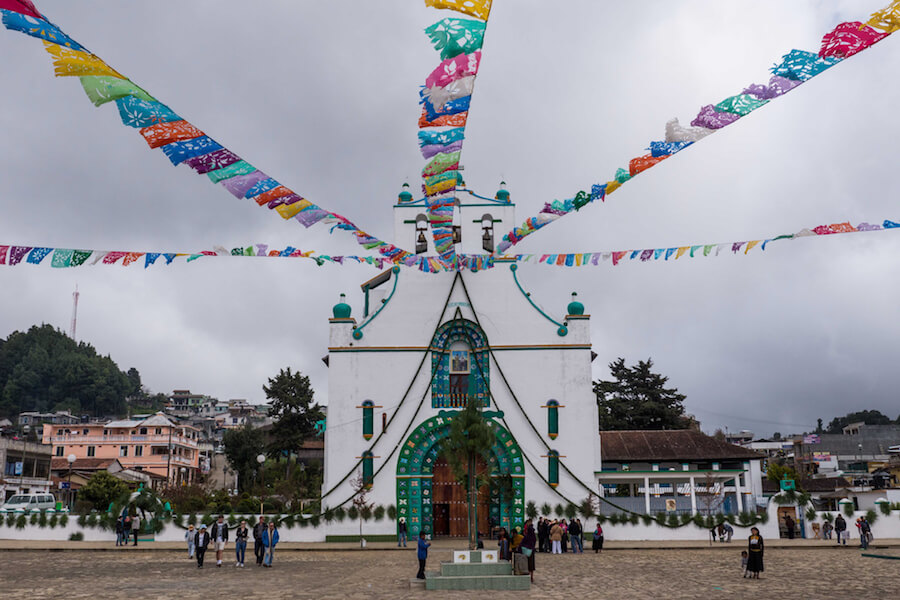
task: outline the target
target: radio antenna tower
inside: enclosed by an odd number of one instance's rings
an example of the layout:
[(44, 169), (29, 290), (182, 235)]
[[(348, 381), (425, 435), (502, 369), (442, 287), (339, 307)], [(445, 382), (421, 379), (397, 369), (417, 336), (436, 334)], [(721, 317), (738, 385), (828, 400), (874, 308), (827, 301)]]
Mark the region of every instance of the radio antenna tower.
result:
[(75, 289), (73, 293), (73, 307), (70, 330), (70, 336), (74, 342), (76, 339), (77, 311), (79, 295), (77, 283)]

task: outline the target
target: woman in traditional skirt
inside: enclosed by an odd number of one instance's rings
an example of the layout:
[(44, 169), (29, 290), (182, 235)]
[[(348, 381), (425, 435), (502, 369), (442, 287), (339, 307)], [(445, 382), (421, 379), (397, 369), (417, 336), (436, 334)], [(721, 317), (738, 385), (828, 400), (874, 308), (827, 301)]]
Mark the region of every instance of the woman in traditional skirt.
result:
[(747, 565), (747, 570), (751, 578), (759, 579), (759, 573), (764, 571), (763, 559), (764, 549), (764, 545), (763, 538), (760, 536), (758, 527), (752, 527), (748, 547), (749, 555)]
[(604, 539), (603, 534), (603, 530), (601, 524), (598, 522), (595, 530), (593, 535), (592, 548), (597, 554), (602, 551)]

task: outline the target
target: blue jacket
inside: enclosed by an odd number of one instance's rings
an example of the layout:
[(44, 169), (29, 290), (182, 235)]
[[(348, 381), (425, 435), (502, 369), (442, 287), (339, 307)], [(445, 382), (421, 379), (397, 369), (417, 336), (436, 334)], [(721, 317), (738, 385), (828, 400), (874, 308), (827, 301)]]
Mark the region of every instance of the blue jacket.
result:
[(269, 535), (269, 531), (267, 528), (262, 534), (262, 542), (264, 547), (270, 547), (274, 548), (279, 540), (279, 534), (277, 529), (273, 530), (272, 538), (270, 543)]
[(428, 552), (428, 548), (431, 544), (422, 538), (418, 538), (417, 543), (417, 559), (427, 559)]

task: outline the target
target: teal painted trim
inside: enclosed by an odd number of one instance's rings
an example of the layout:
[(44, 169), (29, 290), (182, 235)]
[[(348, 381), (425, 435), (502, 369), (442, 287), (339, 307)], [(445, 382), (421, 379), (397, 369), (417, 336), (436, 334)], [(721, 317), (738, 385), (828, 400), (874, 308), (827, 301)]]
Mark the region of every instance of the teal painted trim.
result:
[(527, 293), (523, 289), (517, 278), (517, 264), (513, 264), (509, 267), (512, 272), (515, 283), (522, 294), (531, 305), (537, 311), (549, 321), (558, 326), (557, 334), (562, 337), (567, 335), (568, 331), (567, 327), (562, 323), (555, 320), (549, 316), (536, 305)]
[[(329, 353), (353, 353), (376, 352), (425, 352), (433, 349), (424, 347), (416, 348), (364, 348), (349, 347), (345, 348), (330, 348)], [(543, 346), (522, 347), (506, 348), (492, 348), (492, 352), (515, 351), (536, 351), (559, 350), (563, 351), (576, 350), (589, 350), (593, 347), (589, 345), (574, 345), (565, 347)]]
[(352, 337), (357, 340), (362, 339), (363, 336), (362, 329), (374, 320), (388, 304), (396, 291), (399, 277), (400, 269), (398, 265), (392, 268), (394, 284), (391, 292), (389, 295), (378, 309), (360, 325), (353, 331)]

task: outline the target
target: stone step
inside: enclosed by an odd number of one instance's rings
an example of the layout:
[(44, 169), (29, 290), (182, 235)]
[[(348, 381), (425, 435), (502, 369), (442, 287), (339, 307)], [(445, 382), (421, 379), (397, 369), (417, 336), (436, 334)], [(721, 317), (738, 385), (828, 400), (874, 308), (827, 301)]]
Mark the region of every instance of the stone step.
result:
[(470, 575), (474, 576), (483, 575), (512, 575), (512, 564), (506, 560), (494, 563), (459, 563), (441, 562), (441, 576), (455, 576)]
[(414, 577), (409, 579), (409, 585), (410, 589), (415, 590), (422, 590), (426, 589), (425, 585), (426, 581), (425, 579), (419, 579)]
[(431, 573), (426, 573), (425, 586), (427, 590), (530, 590), (530, 577), (526, 575), (517, 576), (513, 575), (462, 576), (443, 576)]

